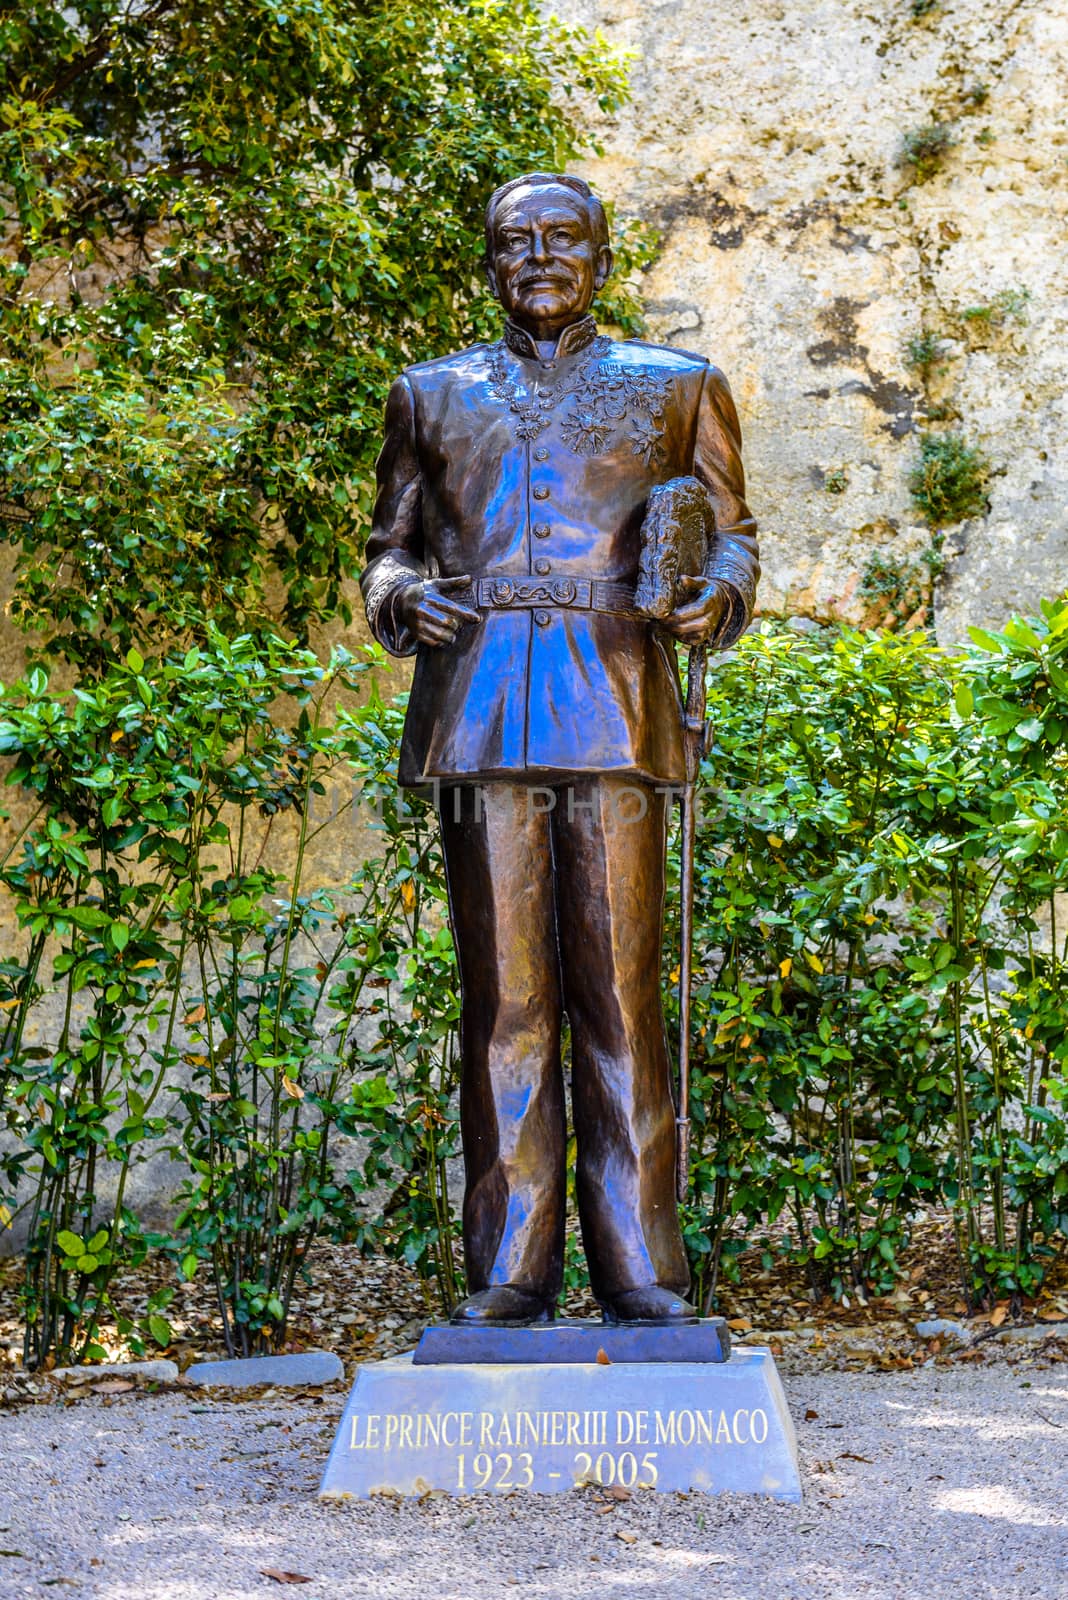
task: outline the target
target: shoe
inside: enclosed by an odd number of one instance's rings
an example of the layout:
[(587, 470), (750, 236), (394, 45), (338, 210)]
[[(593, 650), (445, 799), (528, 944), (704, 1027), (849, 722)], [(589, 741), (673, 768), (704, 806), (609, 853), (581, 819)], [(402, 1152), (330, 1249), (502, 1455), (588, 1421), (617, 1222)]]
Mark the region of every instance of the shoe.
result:
[(700, 1321), (697, 1309), (676, 1293), (655, 1284), (623, 1292), (600, 1304), (605, 1324), (650, 1324), (666, 1326), (693, 1324)]
[(471, 1295), (456, 1306), (450, 1320), (453, 1325), (473, 1327), (499, 1326), (519, 1327), (552, 1322), (556, 1308), (534, 1292), (514, 1285), (505, 1284), (490, 1287)]

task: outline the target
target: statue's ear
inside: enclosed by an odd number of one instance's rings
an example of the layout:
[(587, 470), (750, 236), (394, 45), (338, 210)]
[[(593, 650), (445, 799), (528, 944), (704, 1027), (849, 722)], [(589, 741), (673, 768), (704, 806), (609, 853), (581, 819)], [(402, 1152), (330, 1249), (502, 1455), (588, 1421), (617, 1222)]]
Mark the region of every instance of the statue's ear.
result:
[(495, 298), (499, 298), (497, 276), (495, 268), (495, 261), (493, 257), (487, 254), (484, 258), (484, 267), (488, 284), (491, 292)]
[(606, 245), (601, 247), (598, 253), (597, 264), (594, 276), (594, 286), (596, 291), (600, 291), (609, 277), (614, 267), (614, 255), (610, 247)]

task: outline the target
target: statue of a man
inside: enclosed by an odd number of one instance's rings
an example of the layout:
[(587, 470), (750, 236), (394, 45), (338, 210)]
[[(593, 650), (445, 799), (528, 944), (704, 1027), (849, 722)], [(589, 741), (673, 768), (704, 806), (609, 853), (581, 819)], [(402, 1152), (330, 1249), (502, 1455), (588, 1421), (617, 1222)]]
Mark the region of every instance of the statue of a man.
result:
[[(411, 367), (395, 382), (388, 400), (377, 500), (362, 587), (370, 629), (392, 654), (417, 656), (399, 764), (402, 785), (435, 785), (461, 984), (461, 1119), (466, 1172), (463, 1224), (469, 1294), (453, 1315), (462, 1324), (524, 1325), (551, 1319), (563, 1281), (566, 1131), (561, 1020), (570, 1026), (578, 1207), (593, 1291), (608, 1322), (673, 1323), (695, 1318), (675, 1202), (675, 1112), (659, 985), (668, 807), (686, 777), (679, 679), (672, 640), (729, 646), (749, 623), (758, 568), (754, 523), (745, 504), (738, 421), (725, 378), (700, 355), (598, 335), (589, 307), (614, 265), (603, 208), (582, 179), (537, 172), (507, 183), (491, 196), (485, 217), (489, 283), (507, 315), (503, 340)], [(683, 578), (682, 603), (660, 624), (633, 609), (643, 515), (651, 489), (683, 474), (705, 486), (718, 531), (706, 570)]]

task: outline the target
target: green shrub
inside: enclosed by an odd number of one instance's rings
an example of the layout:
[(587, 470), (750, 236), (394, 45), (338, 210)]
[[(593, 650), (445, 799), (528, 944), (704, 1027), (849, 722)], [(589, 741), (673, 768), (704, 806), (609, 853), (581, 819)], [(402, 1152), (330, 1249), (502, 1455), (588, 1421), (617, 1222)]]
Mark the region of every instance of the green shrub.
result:
[(983, 80), (976, 80), (963, 91), (961, 98), (964, 105), (970, 110), (976, 110), (985, 104), (989, 98), (990, 88), (988, 83)]
[[(963, 660), (939, 651), (920, 635), (870, 636), (833, 630), (800, 637), (787, 628), (751, 635), (709, 678), (715, 740), (705, 766), (705, 822), (698, 830), (693, 1192), (686, 1232), (699, 1288), (707, 1295), (738, 1251), (757, 1238), (807, 1264), (815, 1284), (846, 1294), (891, 1288), (911, 1215), (920, 1207), (948, 1205), (958, 1238), (962, 1290), (972, 1299), (1036, 1287), (1048, 1252), (1068, 1233), (1067, 944), (1055, 899), (1068, 883), (1068, 603), (1061, 602), (1033, 625), (1013, 624)], [(1043, 908), (1054, 929), (1048, 951), (1035, 938)]]
[(909, 341), (905, 351), (905, 361), (907, 366), (919, 372), (921, 378), (924, 383), (928, 382), (932, 373), (937, 370), (944, 355), (944, 340), (932, 330), (924, 329), (920, 334)]
[(984, 515), (989, 508), (986, 492), (990, 466), (979, 448), (969, 445), (960, 434), (925, 434), (920, 435), (920, 459), (909, 475), (909, 487), (914, 503), (931, 526), (956, 523), (970, 517)]
[[(25, 1207), (29, 1221), (24, 1294), (27, 1364), (102, 1354), (95, 1337), (116, 1274), (139, 1265), (152, 1242), (169, 1250), (186, 1279), (208, 1262), (231, 1353), (268, 1349), (283, 1336), (295, 1282), (317, 1234), (395, 1247), (449, 1304), (458, 1282), (444, 1166), (456, 1143), (449, 1105), (455, 1082), (456, 995), (436, 838), (424, 804), (401, 808), (387, 769), (395, 760), (403, 712), (367, 691), (366, 674), (379, 652), (358, 663), (339, 651), (324, 668), (307, 650), (217, 635), (183, 655), (145, 660), (133, 650), (87, 690), (53, 696), (43, 671), (0, 695), (0, 751), (13, 758), (11, 777), (36, 798), (37, 811), (0, 866), (25, 942), (0, 968), (0, 1096), (11, 1146), (0, 1158), (0, 1187), (8, 1216)], [(350, 824), (358, 800), (375, 822), (379, 849), (333, 895), (305, 887), (307, 845), (323, 827)], [(169, 1151), (186, 1174), (173, 1232), (150, 1238), (125, 1202), (128, 1174), (156, 1152)], [(264, 865), (269, 833), (288, 829), (291, 866), (283, 874)], [(387, 1233), (366, 1192), (384, 1183), (400, 1188)], [(342, 1165), (336, 1134), (360, 1135), (368, 1152), (360, 1170)], [(55, 1024), (27, 1027), (51, 987), (63, 998)], [(328, 712), (339, 688), (363, 688), (360, 710)], [(342, 800), (325, 822), (314, 816), (330, 784)], [(149, 1319), (149, 1336), (166, 1344), (170, 1327), (160, 1313)], [(101, 1199), (105, 1168), (114, 1199)], [(119, 1326), (137, 1345), (140, 1330)]]
[(1029, 317), (1028, 306), (1032, 296), (1027, 288), (1005, 289), (997, 293), (990, 302), (969, 307), (960, 312), (960, 319), (969, 333), (986, 336), (996, 329), (1002, 328), (1011, 323), (1021, 327), (1027, 324)]
[(936, 529), (930, 545), (915, 558), (899, 558), (880, 550), (873, 551), (865, 561), (857, 593), (875, 615), (874, 620), (879, 627), (891, 629), (907, 624), (917, 625), (917, 617), (922, 625), (927, 625), (935, 580), (944, 568), (943, 548), (944, 536)]
[(924, 184), (941, 169), (950, 150), (956, 142), (952, 125), (947, 123), (934, 122), (904, 133), (900, 155), (900, 164), (911, 168), (917, 183)]

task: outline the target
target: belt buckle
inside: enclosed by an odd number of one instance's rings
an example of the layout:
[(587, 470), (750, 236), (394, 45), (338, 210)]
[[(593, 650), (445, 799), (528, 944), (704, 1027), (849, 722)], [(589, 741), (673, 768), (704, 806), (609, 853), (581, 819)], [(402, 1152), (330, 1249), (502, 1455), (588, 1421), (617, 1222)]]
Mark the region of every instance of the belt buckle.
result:
[(482, 603), (501, 609), (523, 606), (549, 605), (565, 609), (574, 607), (590, 609), (592, 605), (593, 585), (592, 580), (567, 577), (547, 579), (517, 577), (480, 580), (480, 592), (487, 597)]
[(589, 610), (593, 608), (593, 600), (594, 582), (588, 578), (573, 578), (568, 577), (553, 580), (554, 596), (557, 603), (565, 607)]

